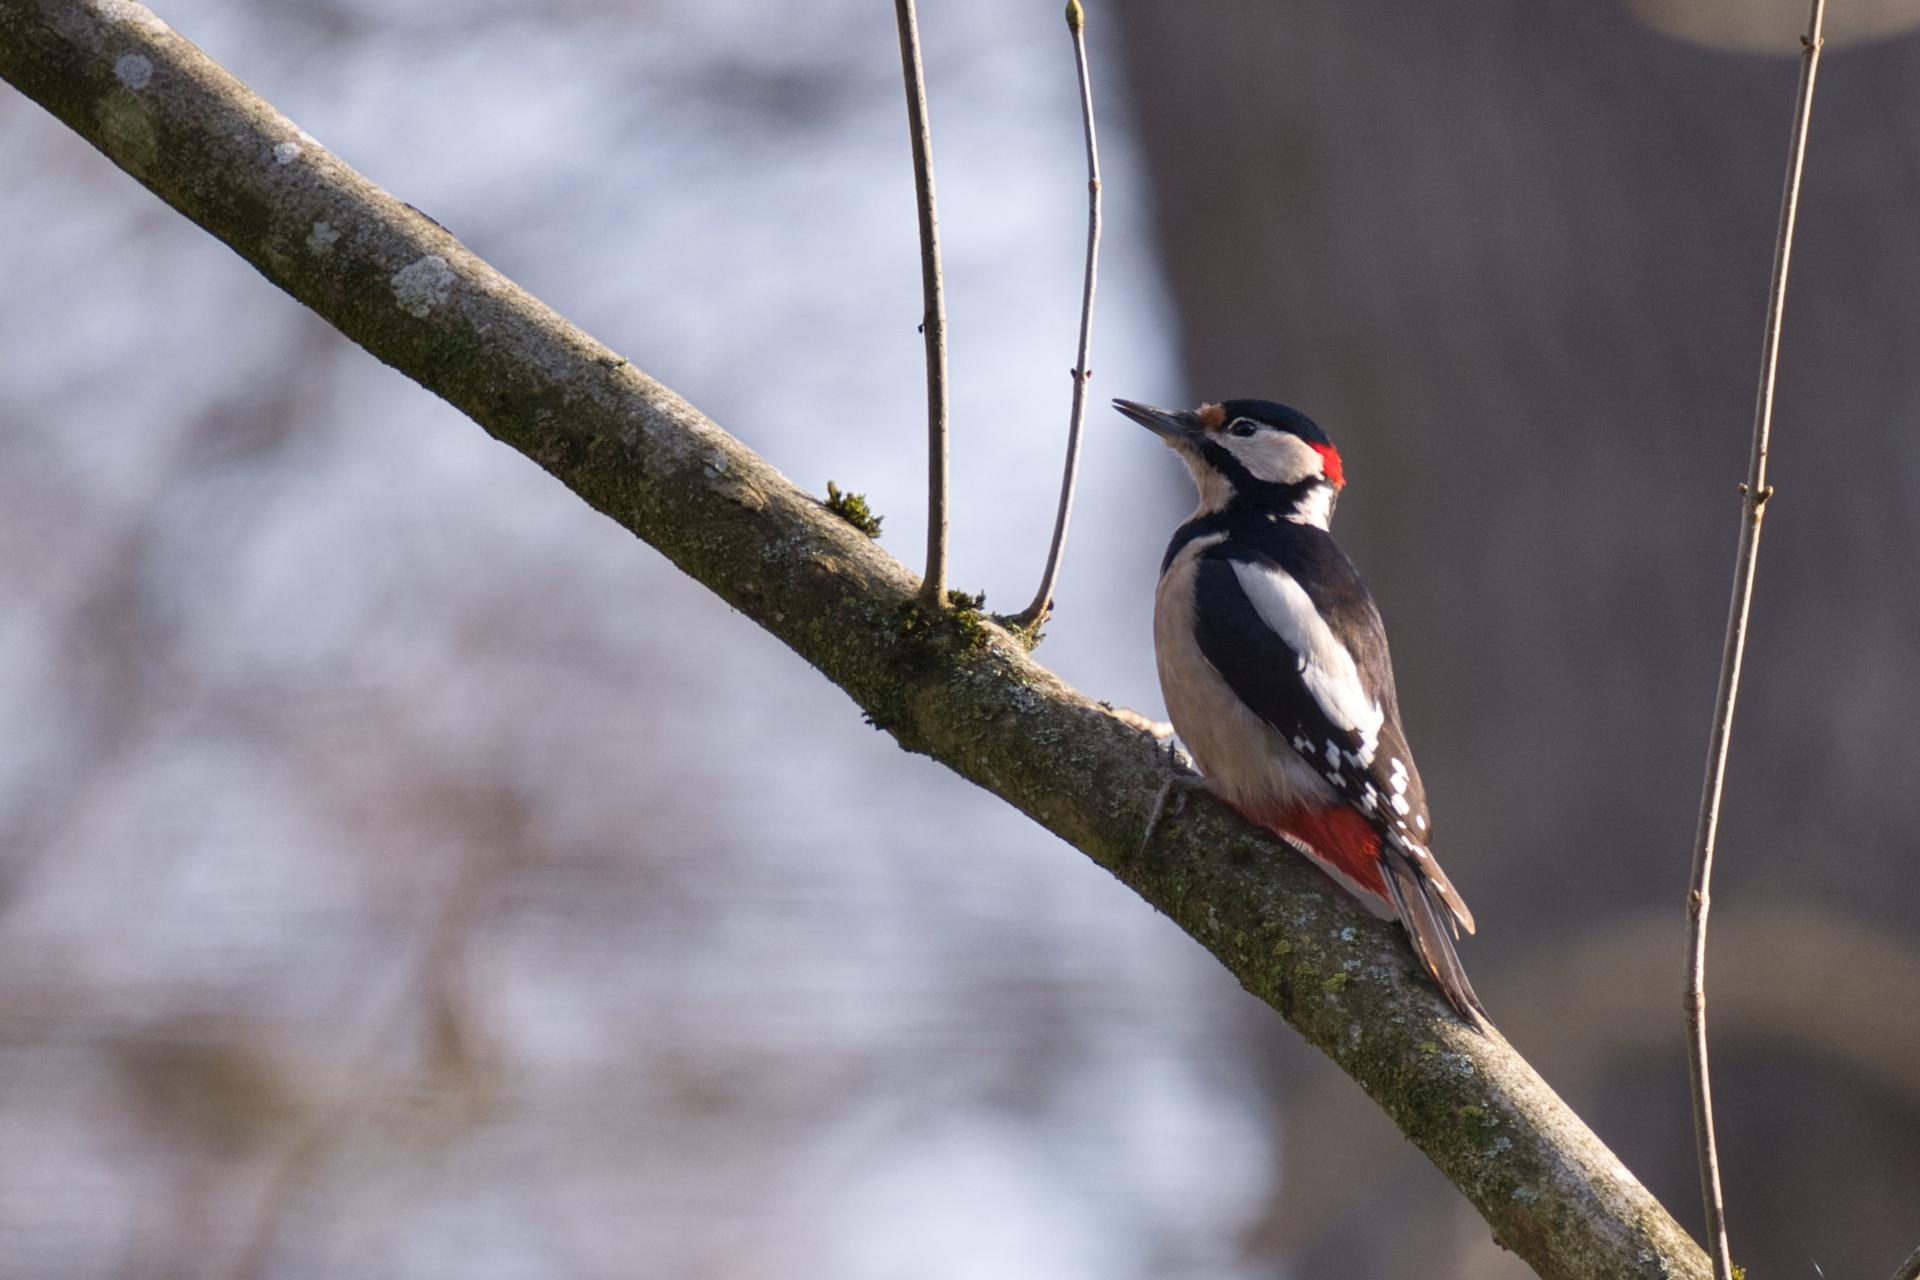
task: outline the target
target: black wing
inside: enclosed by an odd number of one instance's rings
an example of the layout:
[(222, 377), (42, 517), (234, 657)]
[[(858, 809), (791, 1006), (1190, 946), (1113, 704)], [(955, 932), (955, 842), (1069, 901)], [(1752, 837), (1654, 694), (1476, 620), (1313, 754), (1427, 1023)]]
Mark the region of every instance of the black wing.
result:
[(1430, 853), (1431, 821), (1423, 786), (1401, 727), (1386, 638), (1376, 605), (1346, 556), (1319, 530), (1288, 530), (1270, 535), (1261, 554), (1229, 554), (1223, 547), (1203, 554), (1195, 572), (1196, 633), (1200, 650), (1239, 698), (1274, 729), (1417, 868), (1459, 926), (1474, 931), (1472, 915)]
[(1422, 845), (1430, 838), (1430, 819), (1423, 788), (1400, 726), (1387, 646), (1378, 612), (1350, 563), (1336, 549), (1311, 566), (1296, 563), (1294, 573), (1276, 559), (1204, 553), (1196, 571), (1196, 625), (1199, 648), (1240, 699), (1276, 730), (1351, 804), (1385, 833), (1393, 830)]

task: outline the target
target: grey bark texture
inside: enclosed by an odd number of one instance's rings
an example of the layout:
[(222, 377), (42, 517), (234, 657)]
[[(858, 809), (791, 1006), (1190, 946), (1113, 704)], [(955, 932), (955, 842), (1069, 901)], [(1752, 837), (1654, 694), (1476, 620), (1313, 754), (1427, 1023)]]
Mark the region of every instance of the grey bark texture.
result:
[(1549, 1278), (1707, 1276), (1705, 1255), (1504, 1040), (1467, 1030), (1422, 977), (1396, 929), (1370, 918), (1297, 858), (1217, 805), (1201, 800), (1163, 830), (1149, 856), (1134, 853), (1163, 770), (1161, 753), (1122, 718), (1035, 664), (1014, 637), (967, 608), (927, 613), (915, 604), (918, 581), (902, 566), (686, 403), (493, 270), (436, 223), (369, 183), (145, 9), (127, 0), (0, 0), (0, 73), (170, 204), (222, 240), (290, 295), (552, 474), (590, 504), (661, 551), (840, 685), (878, 727), (1005, 799), (1083, 851), (1172, 918), (1362, 1086), (1486, 1218), (1499, 1241)]

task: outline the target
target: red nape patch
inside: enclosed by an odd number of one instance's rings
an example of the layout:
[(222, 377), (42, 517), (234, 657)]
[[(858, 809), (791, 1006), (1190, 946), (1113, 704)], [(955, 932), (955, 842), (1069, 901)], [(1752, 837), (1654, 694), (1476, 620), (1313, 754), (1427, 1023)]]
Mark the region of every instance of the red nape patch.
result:
[(1327, 808), (1299, 807), (1285, 810), (1264, 824), (1279, 833), (1292, 836), (1312, 849), (1319, 857), (1363, 888), (1385, 898), (1387, 892), (1381, 866), (1379, 838), (1371, 825), (1355, 810), (1342, 806)]
[(1323, 460), (1323, 470), (1326, 478), (1336, 490), (1343, 488), (1345, 483), (1341, 458), (1337, 450), (1331, 445), (1313, 444), (1309, 446), (1320, 454)]

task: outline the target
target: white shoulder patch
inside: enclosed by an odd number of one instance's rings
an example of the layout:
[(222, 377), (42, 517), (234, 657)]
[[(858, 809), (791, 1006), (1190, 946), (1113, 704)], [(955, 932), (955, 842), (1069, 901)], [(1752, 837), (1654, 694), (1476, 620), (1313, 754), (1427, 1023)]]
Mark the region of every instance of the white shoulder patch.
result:
[(1301, 499), (1294, 513), (1285, 517), (1293, 522), (1316, 527), (1324, 531), (1329, 529), (1336, 490), (1330, 485), (1322, 484), (1311, 487)]
[(1231, 562), (1240, 586), (1263, 621), (1302, 658), (1301, 679), (1331, 723), (1360, 735), (1361, 743), (1355, 759), (1361, 769), (1369, 767), (1378, 748), (1378, 735), (1385, 719), (1382, 705), (1365, 691), (1352, 655), (1333, 633), (1313, 605), (1305, 589), (1285, 571), (1270, 565), (1236, 560)]

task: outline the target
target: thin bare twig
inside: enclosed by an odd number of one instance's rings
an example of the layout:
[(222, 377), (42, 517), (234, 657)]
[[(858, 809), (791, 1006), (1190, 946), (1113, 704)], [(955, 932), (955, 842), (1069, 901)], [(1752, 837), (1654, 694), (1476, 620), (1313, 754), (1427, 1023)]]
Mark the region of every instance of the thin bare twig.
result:
[(1920, 1249), (1916, 1249), (1905, 1261), (1896, 1273), (1893, 1280), (1920, 1280)]
[(1042, 622), (1050, 609), (1066, 539), (1076, 481), (1084, 422), (1086, 390), (1092, 372), (1088, 366), (1094, 298), (1097, 282), (1097, 261), (1101, 224), (1101, 191), (1095, 121), (1084, 32), (1084, 14), (1079, 0), (1067, 0), (1066, 19), (1074, 47), (1087, 158), (1089, 207), (1088, 230), (1076, 364), (1071, 372), (1073, 385), (1066, 456), (1054, 530), (1040, 586), (1030, 605), (1012, 620), (1016, 626), (1035, 627)]
[(926, 349), (929, 441), (927, 559), (920, 599), (927, 608), (944, 608), (947, 601), (948, 487), (948, 412), (946, 318), (927, 107), (915, 0), (895, 0), (913, 158), (922, 260), (924, 311), (922, 327)]
[(1747, 479), (1742, 486), (1743, 517), (1693, 857), (1688, 905), (1690, 921), (1684, 1002), (1689, 1035), (1689, 1058), (1693, 1108), (1709, 1251), (1717, 1280), (1730, 1280), (1732, 1270), (1714, 1129), (1708, 1060), (1704, 982), (1710, 898), (1709, 890), (1731, 729), (1744, 653), (1762, 519), (1773, 489), (1767, 484), (1767, 463), (1788, 272), (1815, 80), (1821, 48), (1825, 0), (1811, 0), (1808, 31), (1804, 37), (1796, 108), (1775, 249)]

